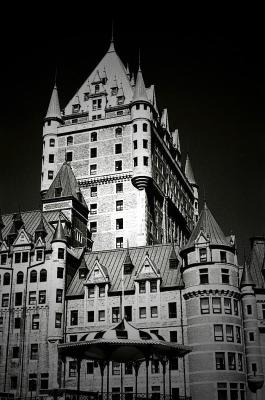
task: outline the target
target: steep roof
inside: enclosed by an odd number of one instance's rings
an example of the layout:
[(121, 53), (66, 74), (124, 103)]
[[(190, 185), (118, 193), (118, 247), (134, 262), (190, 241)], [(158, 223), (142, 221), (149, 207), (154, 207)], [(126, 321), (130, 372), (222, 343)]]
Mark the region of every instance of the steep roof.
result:
[(61, 113), (59, 101), (58, 92), (56, 84), (55, 84), (53, 89), (48, 108), (45, 119), (61, 119)]
[(58, 188), (62, 189), (61, 193), (60, 198), (65, 197), (73, 197), (80, 201), (86, 208), (87, 205), (83, 196), (81, 192), (77, 181), (70, 164), (66, 162), (64, 162), (57, 174), (55, 178), (49, 188), (44, 197), (44, 200), (48, 200), (57, 198), (55, 189)]
[(61, 222), (60, 215), (59, 218), (54, 234), (51, 242), (64, 242), (66, 243), (67, 241), (64, 230), (63, 226)]
[(240, 283), (240, 287), (247, 286), (255, 286), (255, 283), (253, 279), (249, 268), (246, 262), (244, 266), (243, 272)]
[(264, 269), (265, 263), (265, 238), (263, 237), (256, 237), (251, 239), (252, 244), (251, 249), (250, 269), (251, 275), (256, 285), (256, 288), (265, 288), (265, 276), (263, 276), (262, 271)]
[(133, 101), (139, 101), (143, 100), (144, 101), (148, 101), (148, 99), (145, 84), (143, 78), (142, 72), (140, 66), (137, 75), (136, 81), (133, 98)]
[(200, 215), (199, 219), (192, 233), (188, 242), (184, 248), (185, 249), (189, 248), (194, 246), (197, 239), (201, 232), (206, 236), (209, 241), (209, 244), (213, 245), (230, 246), (230, 245), (220, 227), (213, 216), (211, 212), (205, 203)]
[[(72, 113), (72, 106), (74, 103), (75, 96), (78, 95), (80, 99), (80, 103), (82, 111), (87, 111), (87, 104), (84, 100), (84, 94), (90, 91), (95, 78), (98, 74), (101, 77), (108, 77), (104, 85), (104, 89), (107, 95), (108, 107), (116, 106), (116, 96), (111, 96), (111, 88), (117, 86), (117, 83), (123, 87), (124, 95), (125, 99), (123, 103), (128, 104), (131, 102), (133, 95), (133, 89), (130, 82), (126, 69), (123, 63), (117, 54), (112, 40), (109, 48), (106, 54), (94, 69), (84, 83), (70, 101), (67, 105), (65, 109), (65, 115), (68, 115)], [(114, 82), (117, 80), (118, 78), (118, 82)]]
[(187, 156), (185, 166), (185, 174), (190, 184), (196, 185), (196, 181), (195, 180), (194, 175), (191, 164), (188, 153)]
[[(124, 290), (134, 290), (134, 280), (138, 271), (142, 266), (146, 257), (147, 250), (150, 260), (156, 265), (159, 270), (162, 281), (161, 282), (161, 287), (181, 286), (181, 278), (180, 269), (169, 269), (169, 260), (172, 250), (172, 244), (157, 244), (159, 245), (130, 248), (130, 257), (134, 268), (133, 269), (131, 274), (124, 274)], [(85, 254), (85, 258), (86, 264), (89, 270), (93, 267), (95, 261), (98, 258), (101, 265), (104, 265), (108, 273), (111, 286), (110, 287), (110, 291), (121, 291), (122, 282), (121, 284), (122, 271), (127, 251), (124, 247), (123, 249), (119, 249), (100, 251), (90, 252)], [(78, 270), (69, 286), (67, 294), (69, 296), (74, 296), (83, 295), (84, 291), (83, 280), (79, 278), (79, 273)], [(178, 252), (179, 248), (174, 248)]]

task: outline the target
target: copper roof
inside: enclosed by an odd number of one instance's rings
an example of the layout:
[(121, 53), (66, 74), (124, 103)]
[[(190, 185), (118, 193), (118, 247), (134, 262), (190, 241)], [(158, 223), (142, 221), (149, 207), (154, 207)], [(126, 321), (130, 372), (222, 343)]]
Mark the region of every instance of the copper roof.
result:
[(251, 239), (252, 244), (251, 253), (250, 269), (251, 275), (256, 285), (256, 288), (265, 288), (265, 276), (263, 276), (262, 271), (264, 267), (265, 259), (265, 238), (263, 237), (258, 237)]
[(255, 286), (255, 283), (253, 279), (249, 268), (247, 264), (245, 263), (242, 276), (241, 278), (240, 287), (247, 286)]
[[(138, 271), (143, 265), (148, 250), (150, 260), (159, 268), (161, 280), (161, 287), (181, 286), (181, 276), (179, 268), (175, 269), (169, 269), (169, 261), (172, 250), (172, 244), (160, 244), (156, 245), (131, 248), (129, 249), (133, 267), (131, 274), (124, 274), (124, 290), (134, 290), (134, 281)], [(127, 248), (119, 249), (90, 252), (85, 254), (85, 260), (88, 268), (90, 271), (98, 257), (99, 263), (105, 267), (108, 273), (111, 286), (110, 287), (110, 291), (121, 291), (122, 287), (121, 281), (122, 271), (127, 254)], [(79, 273), (78, 270), (69, 286), (67, 293), (68, 296), (79, 296), (84, 294), (84, 279), (79, 279)], [(175, 249), (177, 253), (179, 249), (176, 247)]]
[(196, 241), (201, 231), (205, 235), (210, 245), (226, 246), (230, 246), (230, 244), (213, 216), (211, 212), (205, 203), (200, 215), (199, 219), (192, 233), (188, 242), (183, 249), (191, 248), (189, 247), (194, 247)]

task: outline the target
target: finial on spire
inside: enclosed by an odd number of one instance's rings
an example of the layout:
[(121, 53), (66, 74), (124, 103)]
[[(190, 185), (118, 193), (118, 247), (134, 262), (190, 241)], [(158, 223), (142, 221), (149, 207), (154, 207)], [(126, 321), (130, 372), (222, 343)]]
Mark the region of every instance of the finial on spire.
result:
[(141, 54), (140, 49), (139, 47), (138, 61), (138, 71), (141, 71)]
[(57, 76), (58, 70), (56, 65), (55, 71), (54, 82), (54, 86), (56, 89), (57, 85)]
[(115, 52), (114, 43), (114, 22), (112, 18), (111, 31), (111, 37), (110, 46), (108, 52), (108, 53), (113, 52)]

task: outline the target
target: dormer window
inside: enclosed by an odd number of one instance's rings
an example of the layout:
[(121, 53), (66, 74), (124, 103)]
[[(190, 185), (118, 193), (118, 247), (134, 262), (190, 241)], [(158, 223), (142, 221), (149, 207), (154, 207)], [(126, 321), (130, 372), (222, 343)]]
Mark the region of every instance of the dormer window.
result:
[(88, 297), (89, 298), (94, 298), (95, 296), (95, 291), (94, 287), (89, 287), (87, 291)]
[(117, 105), (122, 105), (124, 102), (124, 96), (118, 96), (117, 99)]
[(220, 251), (220, 260), (222, 263), (226, 263), (227, 261), (226, 252), (224, 251)]
[(139, 293), (145, 293), (146, 291), (146, 283), (145, 281), (141, 281), (140, 283), (139, 281)]
[(152, 293), (157, 292), (157, 280), (151, 280), (150, 283), (150, 292)]
[(78, 113), (80, 110), (80, 104), (73, 104), (72, 107), (72, 113)]
[(206, 262), (207, 260), (207, 252), (206, 248), (203, 248), (199, 249), (199, 252), (200, 262)]
[(43, 250), (37, 250), (36, 253), (36, 261), (42, 261), (43, 257)]
[(111, 89), (111, 94), (112, 96), (116, 96), (118, 92), (118, 87), (114, 87), (112, 88)]
[(93, 99), (92, 106), (92, 110), (94, 111), (98, 110), (102, 108), (102, 99)]
[(105, 297), (105, 285), (100, 285), (99, 288), (99, 297)]
[(99, 93), (100, 89), (100, 85), (98, 84), (96, 84), (95, 87), (95, 93)]
[(100, 277), (100, 273), (99, 268), (95, 268), (94, 271), (94, 278), (99, 278)]
[(61, 197), (62, 191), (62, 187), (56, 187), (55, 190), (55, 197)]
[(146, 262), (144, 265), (144, 273), (150, 273), (151, 272), (151, 268), (149, 264), (149, 263)]

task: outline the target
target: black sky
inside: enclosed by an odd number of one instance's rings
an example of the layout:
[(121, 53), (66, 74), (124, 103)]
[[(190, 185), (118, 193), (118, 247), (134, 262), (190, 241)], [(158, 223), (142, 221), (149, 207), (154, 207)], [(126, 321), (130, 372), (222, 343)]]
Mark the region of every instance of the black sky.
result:
[(1, 30), (2, 39), (1, 50), (2, 58), (1, 109), (0, 206), (3, 213), (14, 212), (19, 206), (23, 209), (40, 208), (40, 183), (42, 135), (42, 120), (46, 113), (54, 79), (55, 70), (58, 69), (57, 81), (61, 106), (64, 107), (106, 52), (109, 45), (112, 17), (114, 21), (115, 47), (122, 60), (129, 63), (130, 69), (136, 72), (139, 46), (143, 74), (146, 85), (155, 84), (159, 107), (168, 107), (171, 130), (179, 128), (183, 156), (189, 152), (195, 176), (200, 186), (201, 199), (205, 196), (209, 207), (226, 234), (232, 232), (236, 234), (242, 260), (243, 248), (249, 251), (248, 237), (265, 234), (264, 219), (265, 215), (264, 198), (264, 133), (265, 129), (264, 112), (265, 73), (264, 38), (264, 28), (257, 18), (223, 17), (217, 11), (209, 18), (168, 10), (162, 11), (153, 7), (141, 13), (134, 4), (128, 4), (117, 12), (106, 10), (102, 4), (98, 10), (84, 10), (77, 2), (75, 7), (53, 10), (35, 10), (34, 17), (24, 9), (22, 13), (8, 14)]

